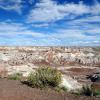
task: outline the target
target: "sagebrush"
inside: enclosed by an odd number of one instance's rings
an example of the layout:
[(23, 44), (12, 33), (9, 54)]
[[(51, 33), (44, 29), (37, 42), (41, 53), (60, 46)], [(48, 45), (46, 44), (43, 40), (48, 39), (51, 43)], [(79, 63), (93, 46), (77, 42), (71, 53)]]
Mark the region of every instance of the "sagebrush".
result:
[(48, 87), (55, 87), (59, 86), (59, 85), (61, 82), (61, 74), (58, 70), (48, 67), (43, 67), (38, 69), (37, 68), (36, 72), (31, 73), (28, 78), (28, 82), (30, 86), (31, 85), (33, 87), (41, 87), (39, 88)]

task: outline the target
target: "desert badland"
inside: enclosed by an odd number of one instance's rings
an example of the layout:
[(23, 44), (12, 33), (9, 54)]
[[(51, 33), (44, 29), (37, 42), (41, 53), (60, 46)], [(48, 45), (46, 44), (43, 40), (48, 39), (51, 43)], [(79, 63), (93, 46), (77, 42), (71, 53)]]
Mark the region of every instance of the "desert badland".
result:
[[(100, 89), (100, 51), (99, 47), (0, 47), (0, 77), (1, 75), (0, 83), (3, 88), (3, 90), (1, 87), (1, 96), (5, 94), (6, 96), (1, 97), (4, 98), (1, 100), (13, 100), (11, 99), (11, 95), (14, 96), (20, 99), (15, 99), (18, 100), (41, 100), (37, 95), (36, 99), (27, 99), (28, 97), (24, 99), (23, 99), (23, 95), (22, 97), (17, 94), (15, 94), (19, 96), (15, 96), (14, 92), (13, 94), (12, 92), (18, 91), (16, 86), (18, 85), (18, 87), (19, 91), (23, 91), (24, 87), (23, 86), (21, 87), (18, 82), (16, 84), (16, 81), (12, 81), (8, 80), (8, 84), (6, 83), (7, 79), (5, 79), (6, 77), (15, 73), (21, 73), (23, 77), (27, 77), (32, 71), (34, 71), (40, 67), (47, 66), (52, 68), (56, 68), (58, 70), (62, 73), (62, 80), (61, 85), (63, 85), (67, 87), (68, 89), (68, 91), (75, 91), (81, 88), (82, 88), (82, 86), (87, 84), (89, 85), (93, 84), (94, 87), (98, 89)], [(59, 95), (55, 93), (54, 93), (56, 95), (52, 98), (54, 98), (54, 100), (66, 100), (68, 94), (64, 93), (65, 94), (60, 94), (59, 97), (54, 97)], [(37, 93), (43, 96), (45, 94), (41, 94), (40, 91), (42, 92), (41, 90), (28, 90), (31, 93), (33, 91), (35, 92), (34, 96)], [(50, 96), (48, 99), (46, 97), (42, 100), (46, 100), (50, 100)], [(94, 98), (96, 99), (91, 98), (91, 100), (99, 100), (99, 98)], [(9, 92), (5, 91), (5, 88), (9, 89)], [(49, 96), (54, 94), (51, 91)], [(10, 84), (15, 89), (9, 87)], [(69, 100), (73, 100), (73, 95), (72, 98), (68, 99)], [(77, 100), (81, 100), (82, 99), (77, 98)], [(16, 85), (14, 86), (13, 86), (13, 82)], [(5, 87), (4, 83), (5, 84), (7, 85)], [(27, 90), (26, 87), (25, 86), (26, 91)], [(19, 88), (23, 88), (22, 90)], [(82, 100), (84, 100), (84, 96), (83, 98)], [(27, 93), (25, 91), (26, 94), (27, 96)], [(30, 94), (28, 94), (28, 95), (32, 95)], [(85, 99), (88, 100), (88, 99), (89, 98)], [(9, 83), (11, 82), (12, 84)]]

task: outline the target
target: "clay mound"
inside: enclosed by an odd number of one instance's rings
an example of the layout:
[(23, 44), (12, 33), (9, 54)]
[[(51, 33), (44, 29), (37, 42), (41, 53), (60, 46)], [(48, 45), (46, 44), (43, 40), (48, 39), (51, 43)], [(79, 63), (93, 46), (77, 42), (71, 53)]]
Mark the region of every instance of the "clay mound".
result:
[(52, 90), (47, 90), (49, 91), (45, 90), (41, 90), (32, 88), (25, 85), (24, 85), (18, 81), (9, 80), (5, 79), (0, 79), (0, 100), (100, 100), (100, 98), (93, 97), (77, 96), (71, 94), (65, 93), (59, 93)]

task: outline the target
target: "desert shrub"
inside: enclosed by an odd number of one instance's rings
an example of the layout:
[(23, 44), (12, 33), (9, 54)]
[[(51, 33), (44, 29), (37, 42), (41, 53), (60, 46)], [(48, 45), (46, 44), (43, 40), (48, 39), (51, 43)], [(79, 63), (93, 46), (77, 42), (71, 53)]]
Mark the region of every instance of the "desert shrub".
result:
[(79, 96), (82, 94), (78, 91), (79, 92), (70, 92), (73, 94)]
[(37, 68), (36, 72), (30, 74), (28, 78), (28, 82), (30, 86), (31, 85), (33, 87), (38, 87), (36, 88), (40, 87), (38, 88), (51, 87), (56, 87), (60, 84), (61, 80), (61, 74), (58, 70), (50, 68), (51, 67), (43, 67), (38, 69)]
[(15, 73), (13, 74), (8, 76), (8, 79), (15, 80), (21, 80), (22, 74), (20, 73)]
[(88, 96), (92, 96), (93, 94), (93, 92), (90, 86), (86, 85), (87, 86), (83, 86), (80, 94), (82, 94)]
[(54, 88), (55, 91), (60, 92), (67, 92), (68, 89), (64, 86), (60, 87), (58, 86)]
[(94, 89), (90, 86), (86, 85), (87, 86), (83, 86), (82, 89), (74, 92), (72, 91), (71, 93), (76, 95), (80, 95), (91, 96), (100, 96), (100, 89)]
[(100, 90), (97, 90), (97, 89), (93, 91), (93, 95), (96, 96), (100, 96)]
[(64, 86), (60, 87), (60, 89), (64, 90), (62, 91), (67, 91), (68, 89)]

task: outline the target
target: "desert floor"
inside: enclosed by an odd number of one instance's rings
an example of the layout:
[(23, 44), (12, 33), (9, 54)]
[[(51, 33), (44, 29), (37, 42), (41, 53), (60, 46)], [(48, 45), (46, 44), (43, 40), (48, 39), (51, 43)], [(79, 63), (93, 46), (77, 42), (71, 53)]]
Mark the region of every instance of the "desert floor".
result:
[(18, 81), (5, 79), (0, 79), (0, 100), (100, 100), (100, 98), (98, 97), (93, 97), (77, 96), (72, 94), (61, 92), (63, 93), (52, 91), (54, 90), (43, 90), (32, 88), (26, 85), (25, 85)]

